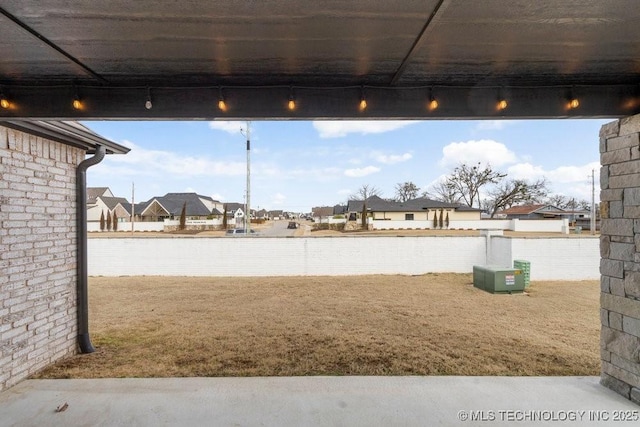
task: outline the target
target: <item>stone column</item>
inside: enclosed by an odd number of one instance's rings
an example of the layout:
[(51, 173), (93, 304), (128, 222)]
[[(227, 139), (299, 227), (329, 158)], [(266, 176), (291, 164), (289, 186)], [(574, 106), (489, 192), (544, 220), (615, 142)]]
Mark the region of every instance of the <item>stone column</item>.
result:
[(601, 175), (601, 265), (601, 356), (602, 362), (601, 383), (640, 405), (640, 114), (604, 125), (600, 131)]

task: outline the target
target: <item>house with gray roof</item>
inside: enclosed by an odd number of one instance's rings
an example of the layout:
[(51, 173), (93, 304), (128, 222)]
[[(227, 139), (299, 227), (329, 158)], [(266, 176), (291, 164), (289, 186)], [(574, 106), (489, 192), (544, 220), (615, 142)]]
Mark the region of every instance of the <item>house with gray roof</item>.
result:
[[(450, 221), (471, 221), (480, 220), (481, 210), (473, 208), (460, 204), (443, 202), (422, 197), (403, 202), (399, 202), (383, 199), (377, 196), (372, 196), (364, 200), (348, 200), (347, 210), (347, 221), (360, 221), (363, 210), (366, 210), (369, 220), (374, 222), (383, 221), (404, 221), (407, 223), (405, 228), (413, 228), (410, 221), (433, 221), (434, 215), (439, 218), (441, 211), (444, 217), (448, 215)], [(378, 224), (375, 228), (385, 228)]]
[(151, 222), (162, 221), (166, 219), (177, 219), (180, 217), (183, 207), (186, 206), (186, 219), (191, 220), (202, 220), (221, 215), (222, 204), (212, 198), (194, 193), (168, 193), (163, 196), (154, 197), (148, 201), (134, 205), (136, 221), (143, 222)]

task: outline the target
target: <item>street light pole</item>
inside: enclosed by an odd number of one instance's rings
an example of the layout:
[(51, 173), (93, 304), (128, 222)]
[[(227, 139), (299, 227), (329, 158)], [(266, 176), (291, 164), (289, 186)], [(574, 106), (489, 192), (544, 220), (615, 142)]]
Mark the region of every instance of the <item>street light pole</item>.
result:
[(590, 222), (590, 234), (595, 236), (596, 232), (596, 222), (595, 199), (595, 171), (596, 170), (592, 169), (591, 179), (592, 183), (591, 205)]
[(246, 192), (245, 231), (245, 235), (249, 236), (251, 228), (250, 209), (251, 211), (250, 204), (250, 138), (251, 128), (250, 130), (251, 122), (247, 120), (246, 125), (246, 132), (242, 134), (246, 136), (246, 165), (247, 169), (246, 176)]

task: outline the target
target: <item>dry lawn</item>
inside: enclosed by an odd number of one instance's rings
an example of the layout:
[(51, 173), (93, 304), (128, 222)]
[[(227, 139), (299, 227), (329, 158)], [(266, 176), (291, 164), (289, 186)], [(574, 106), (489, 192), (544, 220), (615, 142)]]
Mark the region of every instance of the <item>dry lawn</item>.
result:
[(365, 375), (597, 375), (599, 371), (599, 286), (597, 282), (534, 282), (528, 295), (493, 295), (471, 287), (471, 275), (429, 274), (422, 276), (389, 276), (234, 278), (132, 277), (90, 278), (90, 311), (92, 339), (97, 351), (93, 354), (75, 356), (47, 369), (38, 378), (212, 376)]

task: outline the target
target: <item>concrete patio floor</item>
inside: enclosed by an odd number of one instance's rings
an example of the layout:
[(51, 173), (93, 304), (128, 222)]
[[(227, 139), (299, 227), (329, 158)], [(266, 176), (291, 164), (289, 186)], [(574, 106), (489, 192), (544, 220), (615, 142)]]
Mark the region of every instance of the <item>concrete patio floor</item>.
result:
[[(600, 385), (597, 377), (282, 377), (226, 378), (97, 379), (79, 380), (27, 380), (0, 394), (0, 426), (392, 426), (555, 425), (589, 426), (610, 425), (640, 425), (640, 407)], [(65, 411), (56, 412), (66, 403)], [(629, 421), (617, 421), (621, 416)]]

